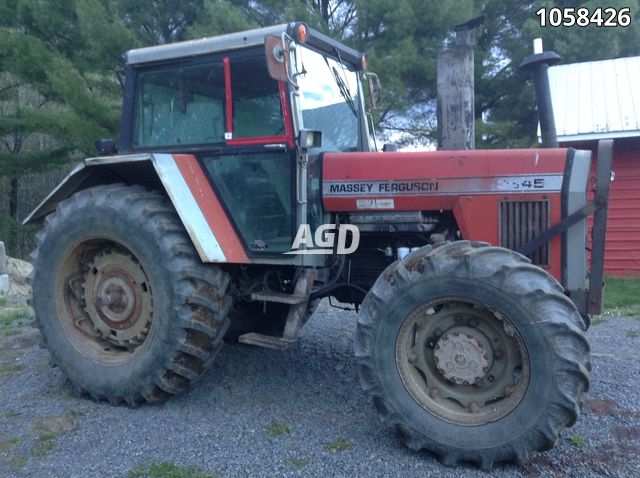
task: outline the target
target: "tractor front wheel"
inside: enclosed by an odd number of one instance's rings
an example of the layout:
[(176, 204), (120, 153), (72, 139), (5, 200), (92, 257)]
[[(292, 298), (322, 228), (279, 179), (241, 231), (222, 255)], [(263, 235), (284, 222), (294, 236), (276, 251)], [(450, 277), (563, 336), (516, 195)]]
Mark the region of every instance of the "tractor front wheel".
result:
[(589, 347), (584, 335), (584, 324), (573, 303), (566, 297), (557, 281), (522, 256), (506, 249), (462, 241), (432, 249), (424, 248), (391, 265), (381, 274), (362, 305), (356, 335), (356, 354), (359, 361), (361, 383), (373, 398), (374, 406), (386, 422), (396, 428), (407, 445), (413, 449), (428, 449), (448, 464), (471, 460), (487, 470), (496, 462), (509, 461), (526, 462), (530, 452), (553, 447), (561, 430), (574, 424), (578, 416), (581, 396), (589, 387)]

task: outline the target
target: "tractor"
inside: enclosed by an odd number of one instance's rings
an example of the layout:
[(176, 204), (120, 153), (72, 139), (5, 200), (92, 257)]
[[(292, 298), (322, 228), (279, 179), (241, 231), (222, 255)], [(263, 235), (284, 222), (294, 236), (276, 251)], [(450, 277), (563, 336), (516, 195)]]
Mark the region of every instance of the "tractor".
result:
[[(118, 141), (98, 140), (98, 156), (83, 160), (24, 221), (44, 221), (33, 256), (32, 302), (45, 346), (78, 393), (94, 400), (132, 406), (165, 400), (188, 389), (207, 370), (226, 340), (281, 350), (292, 346), (322, 297), (351, 305), (360, 313), (354, 338), (360, 381), (380, 416), (412, 450), (429, 450), (447, 464), (474, 462), (485, 470), (502, 461), (526, 462), (532, 452), (553, 448), (562, 430), (577, 422), (582, 397), (589, 388), (589, 345), (585, 335), (591, 315), (602, 312), (604, 238), (612, 143), (600, 144), (596, 182), (591, 174), (591, 152), (557, 148), (400, 152), (389, 146), (378, 152), (370, 111), (380, 100), (378, 77), (366, 70), (366, 56), (301, 23), (292, 23), (219, 36), (127, 51), (121, 127)], [(593, 214), (593, 240), (587, 241), (587, 222)]]

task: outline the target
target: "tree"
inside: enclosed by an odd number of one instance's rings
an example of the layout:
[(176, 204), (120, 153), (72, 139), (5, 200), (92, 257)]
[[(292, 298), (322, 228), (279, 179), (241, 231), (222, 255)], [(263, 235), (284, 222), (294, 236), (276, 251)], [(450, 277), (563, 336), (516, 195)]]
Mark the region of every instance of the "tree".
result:
[(7, 243), (9, 252), (20, 256), (25, 253), (31, 237), (18, 223), (20, 178), (26, 172), (48, 169), (80, 156), (94, 155), (93, 142), (100, 137), (115, 137), (118, 127), (121, 96), (120, 74), (122, 67), (121, 51), (135, 45), (134, 38), (118, 18), (112, 3), (106, 0), (77, 0), (70, 2), (59, 0), (0, 0), (0, 146), (0, 175), (9, 177), (7, 217), (0, 217), (0, 234)]
[(195, 24), (198, 19), (205, 11), (204, 0), (153, 0), (149, 1), (131, 0), (117, 0), (118, 10), (126, 26), (132, 30), (143, 45), (151, 45), (168, 43), (183, 40), (189, 27)]
[(533, 89), (526, 74), (518, 70), (519, 63), (532, 52), (532, 40), (537, 37), (543, 38), (546, 50), (553, 50), (561, 56), (563, 63), (590, 61), (640, 55), (640, 10), (637, 2), (615, 0), (606, 5), (617, 8), (630, 7), (633, 19), (630, 26), (625, 28), (602, 28), (594, 25), (582, 28), (541, 28), (535, 12), (541, 7), (560, 7), (587, 8), (592, 12), (603, 5), (595, 1), (545, 1), (521, 2), (514, 0), (491, 0), (476, 2), (476, 11), (485, 15), (486, 21), (480, 30), (476, 52), (476, 147), (527, 147), (536, 144), (537, 118)]

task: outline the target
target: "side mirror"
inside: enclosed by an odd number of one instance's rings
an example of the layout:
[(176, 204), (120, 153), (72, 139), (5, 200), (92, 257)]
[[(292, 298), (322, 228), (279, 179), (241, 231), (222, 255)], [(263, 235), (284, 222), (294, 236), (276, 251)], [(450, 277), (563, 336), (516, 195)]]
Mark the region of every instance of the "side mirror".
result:
[(382, 92), (382, 88), (378, 76), (374, 73), (367, 72), (365, 75), (368, 85), (370, 105), (370, 110), (376, 110), (382, 108), (383, 104)]
[(118, 153), (117, 143), (111, 139), (100, 139), (95, 142), (95, 146), (98, 154), (102, 156), (106, 156), (117, 155)]
[(306, 149), (314, 148), (318, 148), (322, 146), (322, 132), (320, 131), (301, 129), (299, 135), (299, 144), (301, 148)]
[(267, 35), (265, 38), (265, 52), (269, 74), (274, 79), (278, 81), (288, 81), (289, 78), (288, 73), (289, 45), (280, 37), (272, 35)]

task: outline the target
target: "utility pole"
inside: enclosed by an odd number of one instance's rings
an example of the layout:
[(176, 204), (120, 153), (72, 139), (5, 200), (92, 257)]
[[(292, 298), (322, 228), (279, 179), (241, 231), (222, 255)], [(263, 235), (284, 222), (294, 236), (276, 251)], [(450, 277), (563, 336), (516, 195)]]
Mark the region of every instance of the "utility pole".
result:
[(454, 28), (455, 38), (451, 46), (437, 56), (437, 129), (438, 149), (454, 150), (459, 149), (475, 149), (474, 104), (474, 42), (472, 36), (473, 29), (484, 22), (484, 17), (478, 17)]

